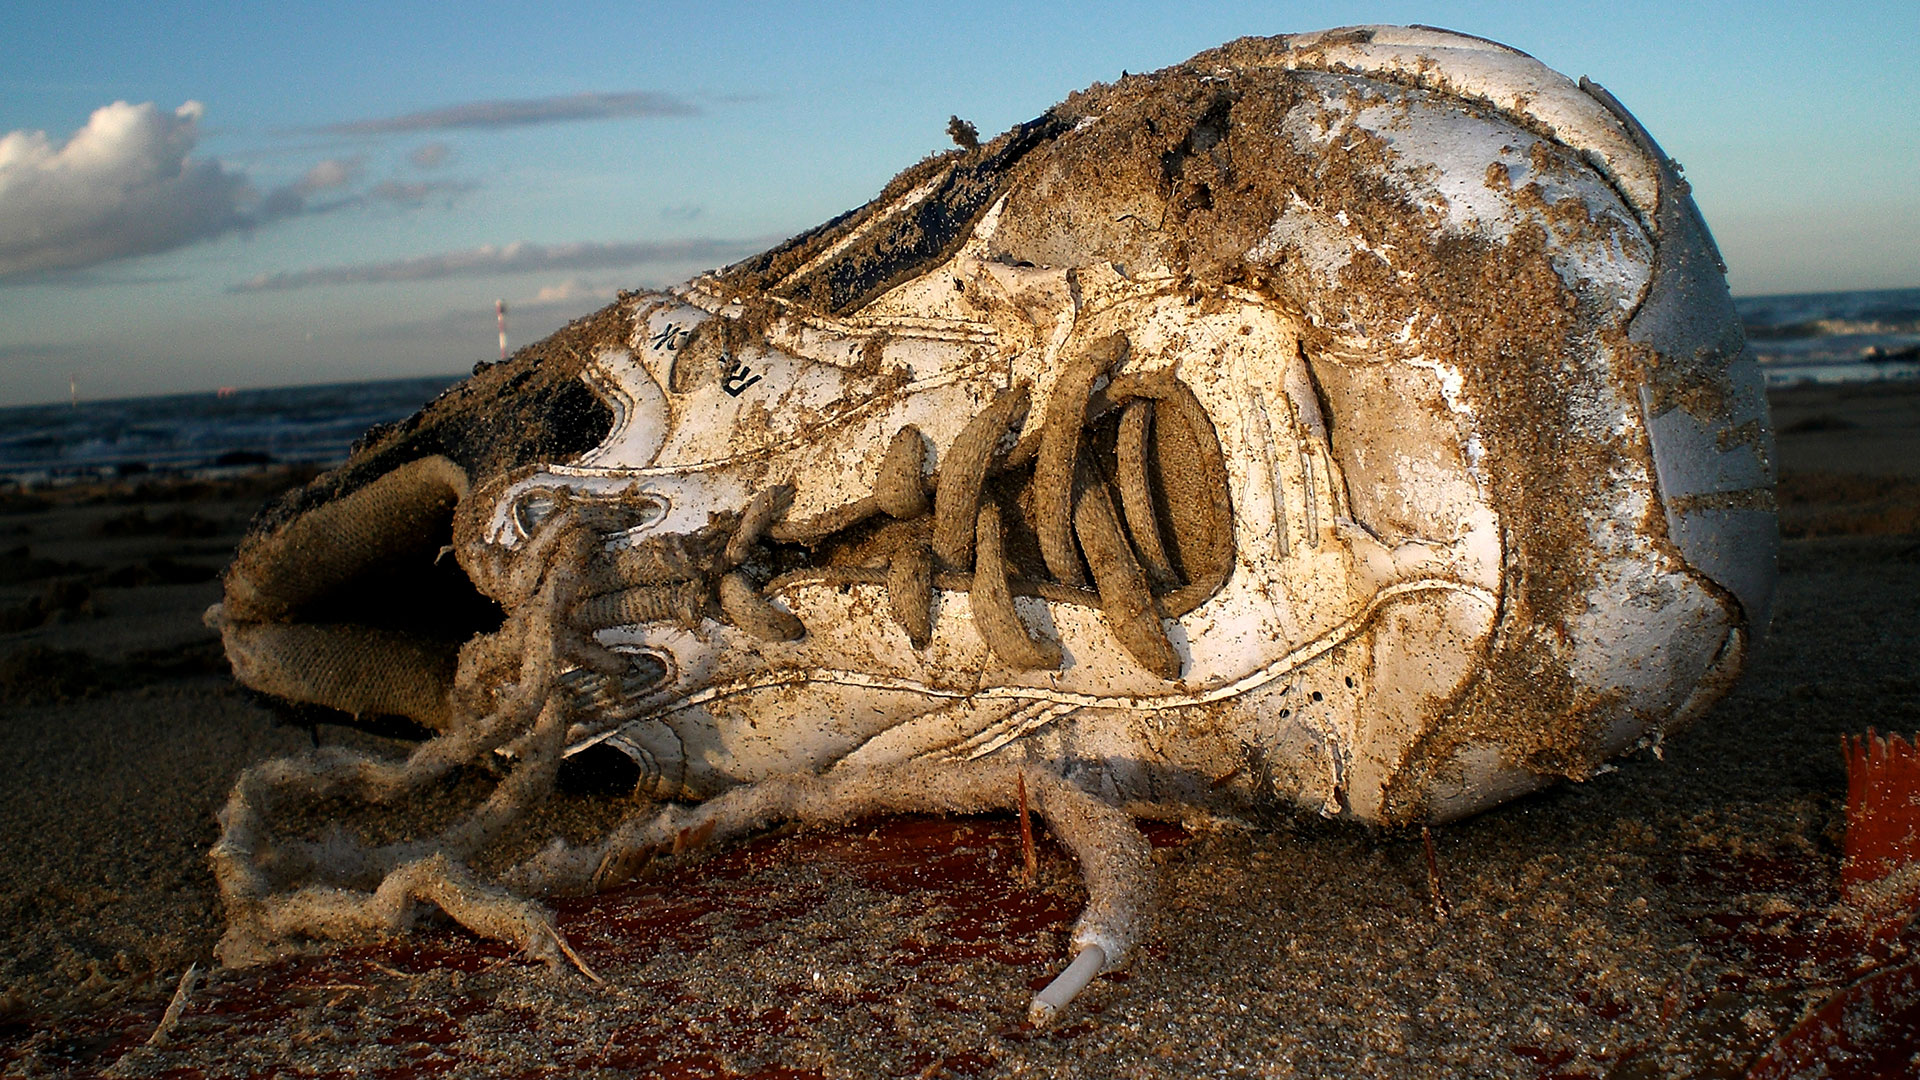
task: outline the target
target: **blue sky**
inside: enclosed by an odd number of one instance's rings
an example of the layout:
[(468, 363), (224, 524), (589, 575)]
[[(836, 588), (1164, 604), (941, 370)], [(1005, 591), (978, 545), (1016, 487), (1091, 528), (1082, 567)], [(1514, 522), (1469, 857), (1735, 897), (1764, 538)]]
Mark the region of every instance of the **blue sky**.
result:
[(506, 299), (515, 344), (603, 304), (617, 288), (666, 284), (756, 250), (868, 199), (897, 170), (946, 145), (945, 119), (958, 113), (989, 134), (1031, 117), (1087, 83), (1165, 66), (1234, 37), (1369, 22), (1423, 22), (1496, 38), (1609, 87), (1685, 166), (1741, 294), (1920, 286), (1920, 81), (1913, 78), (1920, 4), (1639, 3), (831, 4), (509, 4), (52, 4), (0, 0), (8, 63), (0, 69), (0, 405), (64, 399), (72, 376), (85, 396), (105, 397), (461, 371), (494, 352), (493, 300)]

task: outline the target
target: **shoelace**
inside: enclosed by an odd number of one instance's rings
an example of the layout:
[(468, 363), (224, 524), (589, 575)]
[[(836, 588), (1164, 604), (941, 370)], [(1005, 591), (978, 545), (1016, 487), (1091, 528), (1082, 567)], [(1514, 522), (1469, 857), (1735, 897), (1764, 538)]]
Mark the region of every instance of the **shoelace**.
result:
[[(1024, 384), (1005, 391), (966, 424), (942, 457), (930, 500), (925, 486), (926, 440), (912, 424), (895, 432), (869, 496), (808, 520), (786, 520), (794, 492), (785, 484), (764, 489), (750, 499), (731, 528), (652, 537), (616, 552), (595, 551), (567, 621), (584, 639), (575, 652), (600, 653), (593, 632), (620, 625), (667, 622), (691, 628), (713, 613), (759, 640), (792, 641), (807, 633), (800, 620), (768, 600), (768, 594), (804, 578), (884, 585), (891, 614), (917, 649), (930, 642), (934, 588), (968, 592), (976, 625), (995, 656), (1016, 669), (1054, 669), (1063, 663), (1058, 643), (1033, 635), (1016, 613), (1015, 594), (1099, 607), (1118, 642), (1133, 658), (1162, 679), (1178, 678), (1181, 661), (1161, 621), (1191, 612), (1224, 584), (1233, 562), (1231, 513), (1225, 465), (1213, 425), (1193, 392), (1169, 371), (1114, 376), (1101, 394), (1095, 386), (1129, 354), (1126, 337), (1115, 333), (1071, 358), (1050, 393), (1043, 424), (1014, 442), (1030, 411), (1030, 388)], [(767, 542), (812, 546), (880, 514), (905, 522), (931, 515), (931, 527), (893, 545), (884, 566), (813, 568), (758, 581), (770, 559)], [(1166, 548), (1150, 482), (1150, 442), (1157, 429), (1198, 450), (1185, 465), (1182, 498), (1203, 500), (1201, 542), (1188, 545), (1184, 584)], [(1036, 535), (1050, 580), (1011, 577), (1000, 505), (985, 494), (988, 478), (1030, 465)], [(1117, 509), (1105, 477), (1086, 451), (1089, 425), (1115, 408), (1120, 409), (1112, 485), (1120, 495)], [(590, 524), (585, 513), (559, 513), (548, 524)], [(613, 676), (616, 662), (602, 655), (592, 666)]]

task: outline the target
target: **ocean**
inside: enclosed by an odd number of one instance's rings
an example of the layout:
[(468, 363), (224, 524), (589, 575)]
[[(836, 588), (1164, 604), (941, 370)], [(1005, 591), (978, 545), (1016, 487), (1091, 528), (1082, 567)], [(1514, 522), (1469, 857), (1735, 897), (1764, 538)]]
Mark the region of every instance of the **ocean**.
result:
[(1770, 387), (1809, 382), (1858, 382), (1920, 379), (1920, 288), (1784, 295), (1738, 298), (1735, 302), (1750, 344), (1765, 371)]
[[(252, 468), (267, 463), (333, 464), (345, 459), (353, 442), (372, 425), (406, 418), (462, 377), (450, 375), (319, 385), (0, 408), (0, 479), (32, 484), (135, 475), (148, 472), (201, 473)], [(1920, 288), (1739, 298), (1735, 304), (1770, 385), (1920, 379)]]
[(0, 477), (30, 484), (150, 473), (203, 473), (254, 468), (269, 463), (333, 464), (345, 459), (353, 442), (373, 425), (405, 419), (463, 376), (447, 375), (333, 384), (49, 404), (0, 409)]

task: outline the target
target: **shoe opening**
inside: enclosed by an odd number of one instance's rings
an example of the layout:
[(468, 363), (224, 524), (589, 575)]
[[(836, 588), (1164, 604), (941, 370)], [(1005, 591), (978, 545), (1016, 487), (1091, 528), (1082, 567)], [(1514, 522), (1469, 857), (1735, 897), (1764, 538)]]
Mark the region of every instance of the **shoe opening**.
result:
[(451, 553), (454, 512), (469, 489), (464, 471), (443, 456), (410, 462), (346, 496), (315, 508), (273, 532), (243, 545), (226, 580), (226, 595), (217, 617), (237, 678), (248, 687), (296, 704), (334, 710), (345, 723), (399, 716), (432, 730), (445, 730), (451, 719), (449, 700), (460, 646), (475, 635), (499, 629), (503, 611), (475, 588)]

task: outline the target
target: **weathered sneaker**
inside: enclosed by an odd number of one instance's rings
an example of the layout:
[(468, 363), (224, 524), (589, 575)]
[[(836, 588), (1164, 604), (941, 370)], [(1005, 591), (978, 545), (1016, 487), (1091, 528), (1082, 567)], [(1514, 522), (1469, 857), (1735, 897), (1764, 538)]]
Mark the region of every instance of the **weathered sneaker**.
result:
[[(490, 751), (519, 762), (484, 814), (508, 815), (549, 786), (560, 759), (619, 763), (642, 795), (706, 805), (649, 810), (588, 850), (556, 846), (502, 879), (521, 894), (607, 885), (654, 848), (791, 818), (1008, 806), (1023, 786), (1087, 866), (1091, 903), (1076, 932), (1074, 972), (1035, 1005), (1042, 1018), (1138, 940), (1151, 865), (1122, 811), (1254, 815), (1282, 806), (1386, 825), (1459, 818), (1654, 742), (1724, 694), (1768, 613), (1776, 546), (1766, 406), (1712, 244), (1676, 168), (1611, 96), (1506, 47), (1440, 30), (1372, 27), (1232, 43), (1175, 68), (1092, 89), (993, 141), (915, 165), (872, 203), (751, 260), (661, 294), (634, 295), (471, 379), (268, 513), (240, 552), (216, 617), (241, 681), (273, 695), (357, 714), (401, 714), (441, 734), (401, 767), (335, 757), (242, 778), (217, 857), (241, 945), (339, 927), (270, 890), (262, 866), (284, 857), (257, 810), (269, 788), (388, 796)], [(491, 818), (427, 845), (300, 863), (319, 882), (374, 867), (473, 924), (534, 947), (541, 934), (489, 924), (483, 884), (449, 902), (443, 855), (471, 855), (494, 829)]]

